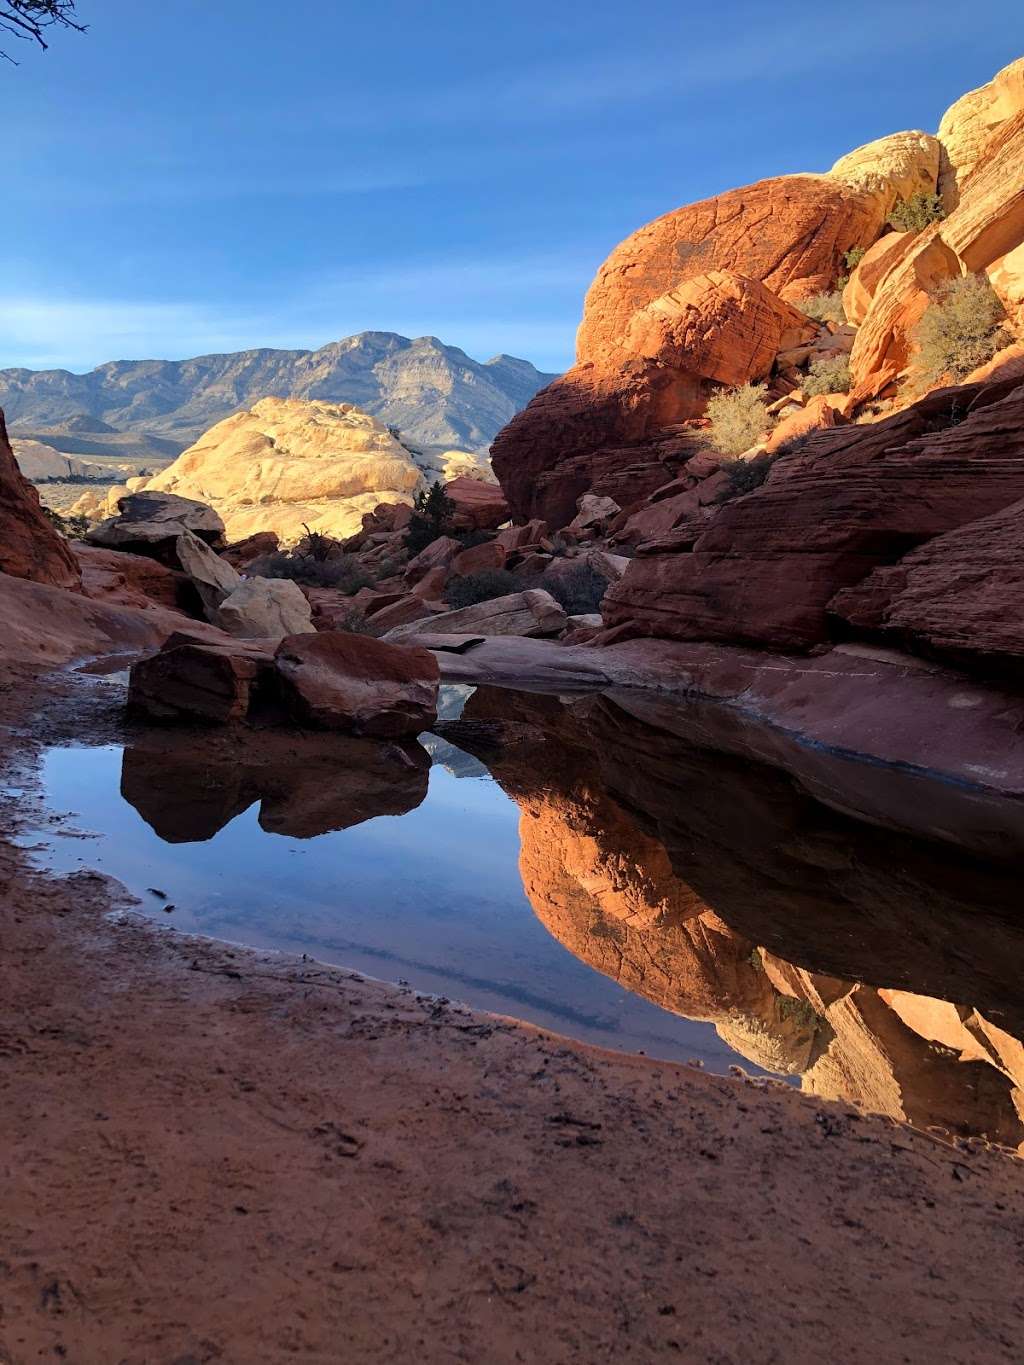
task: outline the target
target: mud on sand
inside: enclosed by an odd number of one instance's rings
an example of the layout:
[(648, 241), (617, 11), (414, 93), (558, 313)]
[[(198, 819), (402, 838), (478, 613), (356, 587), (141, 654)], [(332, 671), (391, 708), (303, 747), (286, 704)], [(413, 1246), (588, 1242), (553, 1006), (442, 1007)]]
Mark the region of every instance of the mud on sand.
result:
[[(110, 910), (125, 902), (119, 888), (94, 872), (57, 880), (31, 870), (23, 851), (0, 845), (0, 1362), (66, 1360), (81, 1365), (193, 1365), (197, 1362), (584, 1362), (675, 1359), (728, 1365), (766, 1361), (1019, 1362), (1024, 1311), (1024, 1167), (979, 1143), (948, 1143), (777, 1087), (762, 1088), (667, 1063), (618, 1056), (318, 964), (184, 937)], [(22, 772), (2, 815), (7, 835), (24, 823), (35, 747), (68, 728), (68, 683), (10, 676), (0, 688), (9, 766)], [(75, 693), (74, 725), (99, 740), (110, 717)]]

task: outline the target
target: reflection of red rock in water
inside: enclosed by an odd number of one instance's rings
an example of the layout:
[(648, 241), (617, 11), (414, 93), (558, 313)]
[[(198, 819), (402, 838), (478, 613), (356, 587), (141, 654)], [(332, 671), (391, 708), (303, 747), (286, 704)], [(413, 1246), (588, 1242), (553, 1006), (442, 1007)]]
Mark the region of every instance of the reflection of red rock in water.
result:
[(381, 815), (400, 815), (416, 808), (426, 796), (430, 759), (418, 744), (397, 744), (329, 734), (307, 739), (263, 730), (255, 744), (251, 736), (227, 731), (188, 733), (149, 730), (124, 751), (120, 792), (162, 839), (170, 843), (206, 841), (255, 802), (260, 801), (259, 824), (265, 831), (303, 839), (350, 827)]
[[(523, 809), (521, 868), (526, 892), (544, 925), (581, 959), (667, 1010), (712, 1022), (725, 1043), (764, 1069), (801, 1074), (804, 1089), (922, 1125), (984, 1134), (1014, 1147), (1024, 1141), (1024, 1050), (1009, 1029), (1024, 1030), (1016, 984), (1024, 957), (1024, 934), (1016, 920), (1014, 878), (931, 846), (912, 843), (829, 814), (771, 771), (702, 754), (592, 698), (571, 714), (553, 700), (480, 692), (471, 699), (451, 738), (485, 757), (495, 777)], [(928, 986), (978, 1005), (960, 1008), (930, 996)]]

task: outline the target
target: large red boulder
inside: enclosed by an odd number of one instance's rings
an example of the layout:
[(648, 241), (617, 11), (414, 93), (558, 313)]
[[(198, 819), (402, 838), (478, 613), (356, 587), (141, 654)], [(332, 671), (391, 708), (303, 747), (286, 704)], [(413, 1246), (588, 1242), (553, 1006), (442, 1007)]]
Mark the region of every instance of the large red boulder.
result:
[(277, 648), (275, 662), (284, 703), (291, 717), (301, 724), (383, 738), (417, 734), (435, 721), (440, 669), (434, 656), (424, 648), (394, 645), (366, 636), (331, 631), (286, 637)]
[(511, 514), (502, 489), (497, 485), (461, 475), (444, 485), (444, 491), (455, 507), (453, 523), (456, 530), (493, 530), (510, 519)]
[[(768, 180), (673, 211), (634, 233), (606, 260), (588, 294), (578, 338), (576, 366), (537, 395), (498, 436), (492, 448), (492, 462), (515, 517), (543, 516), (558, 527), (573, 518), (577, 497), (594, 488), (626, 506), (622, 489), (596, 483), (615, 464), (644, 463), (638, 448), (666, 426), (700, 415), (716, 382), (740, 383), (764, 373), (766, 349), (788, 304), (832, 287), (849, 248), (871, 244), (882, 225), (883, 210), (877, 197), (825, 176), (803, 175)], [(698, 324), (703, 317), (711, 324), (712, 335)], [(600, 453), (615, 450), (612, 462)]]
[(8, 439), (2, 410), (0, 410), (0, 571), (14, 576), (64, 588), (78, 588), (80, 581), (79, 569), (68, 544), (56, 531), (42, 511), (37, 491), (21, 474)]

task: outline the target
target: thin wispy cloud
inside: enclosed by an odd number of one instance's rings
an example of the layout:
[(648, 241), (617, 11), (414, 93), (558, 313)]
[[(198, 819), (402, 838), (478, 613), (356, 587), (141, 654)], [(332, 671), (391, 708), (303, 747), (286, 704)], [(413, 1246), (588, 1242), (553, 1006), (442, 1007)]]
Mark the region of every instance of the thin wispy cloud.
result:
[[(577, 304), (592, 269), (590, 261), (574, 257), (539, 256), (518, 258), (505, 256), (490, 260), (471, 258), (410, 261), (375, 270), (335, 270), (296, 279), (277, 292), (271, 306), (171, 299), (68, 298), (41, 290), (0, 297), (0, 367), (87, 369), (113, 359), (181, 358), (212, 352), (267, 347), (310, 349), (362, 330), (389, 330), (412, 336), (432, 334), (483, 359), (501, 351), (522, 355), (549, 369), (562, 369), (571, 360)], [(549, 311), (525, 317), (512, 306), (526, 294), (547, 300)]]

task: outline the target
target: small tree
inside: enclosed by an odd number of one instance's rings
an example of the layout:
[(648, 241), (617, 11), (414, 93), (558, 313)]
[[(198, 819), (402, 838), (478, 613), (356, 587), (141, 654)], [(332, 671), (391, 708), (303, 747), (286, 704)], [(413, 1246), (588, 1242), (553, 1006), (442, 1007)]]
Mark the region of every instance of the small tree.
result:
[(918, 348), (913, 363), (916, 378), (927, 388), (947, 377), (956, 382), (962, 380), (968, 373), (991, 358), (999, 348), (1011, 339), (1005, 325), (1005, 314), (1002, 304), (984, 275), (971, 274), (949, 281), (936, 293), (914, 331), (913, 339)]
[(888, 220), (889, 225), (899, 231), (919, 231), (931, 224), (944, 218), (945, 214), (940, 195), (934, 193), (920, 192), (907, 199), (899, 200), (891, 211)]
[(740, 455), (761, 440), (771, 424), (766, 405), (766, 386), (749, 384), (719, 393), (709, 400), (706, 414), (710, 422), (710, 438), (715, 449), (724, 454)]
[(415, 499), (413, 511), (406, 534), (405, 543), (411, 554), (416, 555), (444, 533), (450, 526), (456, 510), (454, 502), (447, 495), (441, 482), (436, 480), (429, 488), (420, 492)]

